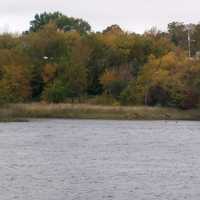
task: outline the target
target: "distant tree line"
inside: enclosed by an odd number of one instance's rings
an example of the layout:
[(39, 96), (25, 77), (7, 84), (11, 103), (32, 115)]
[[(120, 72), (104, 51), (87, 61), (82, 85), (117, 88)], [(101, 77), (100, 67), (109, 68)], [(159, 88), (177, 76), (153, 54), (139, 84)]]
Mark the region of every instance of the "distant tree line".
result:
[[(98, 102), (111, 103), (109, 102), (125, 105), (155, 105), (175, 107), (186, 109), (194, 108), (198, 106), (200, 101), (200, 61), (198, 56), (200, 49), (200, 24), (190, 24), (189, 26), (183, 23), (173, 22), (169, 24), (167, 32), (162, 32), (154, 28), (142, 34), (131, 33), (123, 31), (118, 25), (111, 25), (101, 32), (93, 32), (90, 25), (84, 20), (66, 16), (59, 12), (49, 13), (36, 14), (34, 19), (30, 23), (30, 29), (19, 35), (8, 33), (0, 34), (0, 103), (9, 103), (39, 101), (44, 101), (56, 103), (63, 102), (70, 99), (72, 101), (84, 99), (94, 99)], [(191, 57), (188, 57), (188, 39), (190, 39)]]

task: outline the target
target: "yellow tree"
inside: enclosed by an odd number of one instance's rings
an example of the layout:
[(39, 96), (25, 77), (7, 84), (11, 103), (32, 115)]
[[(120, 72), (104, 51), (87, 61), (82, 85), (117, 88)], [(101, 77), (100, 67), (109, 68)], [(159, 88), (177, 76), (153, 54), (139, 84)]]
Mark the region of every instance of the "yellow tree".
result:
[(9, 64), (11, 65), (3, 66), (2, 73), (2, 77), (0, 81), (0, 89), (1, 99), (7, 102), (15, 102), (28, 100), (31, 96), (31, 91), (30, 82), (31, 78), (30, 73), (25, 66), (21, 65), (19, 65)]

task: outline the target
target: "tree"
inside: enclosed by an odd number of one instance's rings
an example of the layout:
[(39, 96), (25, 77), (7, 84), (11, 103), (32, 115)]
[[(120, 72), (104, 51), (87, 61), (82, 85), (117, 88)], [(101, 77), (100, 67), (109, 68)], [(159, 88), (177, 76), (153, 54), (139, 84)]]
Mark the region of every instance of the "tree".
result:
[(32, 94), (34, 99), (38, 99), (42, 93), (42, 91), (44, 87), (44, 81), (43, 77), (44, 73), (45, 69), (47, 73), (47, 66), (49, 65), (53, 66), (57, 66), (60, 61), (64, 57), (65, 59), (69, 59), (70, 46), (70, 41), (67, 37), (65, 33), (61, 32), (58, 32), (56, 27), (54, 23), (50, 23), (46, 25), (42, 29), (37, 32), (34, 32), (27, 35), (23, 35), (21, 39), (21, 51), (29, 57), (32, 62), (33, 67), (32, 72), (33, 74), (31, 82), (32, 90), (33, 90)]
[(72, 100), (77, 97), (79, 98), (83, 95), (86, 90), (87, 86), (87, 71), (85, 67), (85, 66), (72, 63), (68, 63), (66, 64), (65, 65), (65, 70), (63, 75), (63, 79), (66, 81), (71, 92), (69, 93), (69, 97), (73, 98), (72, 99)]
[[(199, 75), (200, 66), (197, 61), (189, 60), (184, 54), (178, 55), (172, 52), (158, 59), (152, 56), (149, 61), (144, 67), (139, 76), (137, 80), (137, 89), (138, 93), (137, 96), (141, 96), (141, 103), (146, 103), (149, 105), (155, 105), (159, 104), (165, 106), (171, 106), (188, 109), (193, 108), (197, 106), (199, 101), (199, 93), (196, 91), (199, 91), (198, 87), (199, 83), (199, 78), (197, 78)], [(195, 74), (199, 74), (196, 77)]]
[(45, 13), (37, 14), (36, 13), (34, 20), (33, 20), (30, 22), (31, 26), (29, 30), (29, 32), (36, 32), (42, 29), (43, 27), (51, 22), (56, 24), (57, 29), (65, 32), (70, 31), (77, 31), (81, 33), (86, 33), (91, 31), (91, 28), (89, 24), (85, 21), (81, 19), (77, 19), (72, 17), (68, 17), (59, 12), (49, 13), (43, 12)]
[(192, 33), (191, 34), (191, 51), (192, 55), (195, 55), (197, 51), (198, 53), (200, 50), (200, 23), (196, 25)]
[(168, 25), (168, 31), (170, 35), (171, 40), (175, 45), (185, 49), (187, 48), (187, 32), (186, 27), (184, 23), (177, 22), (173, 22), (169, 24)]
[(0, 80), (0, 97), (1, 101), (6, 102), (19, 102), (28, 100), (31, 97), (30, 76), (29, 72), (26, 67), (25, 67), (21, 65), (16, 65), (10, 64), (12, 65), (3, 66), (2, 72), (2, 76)]
[(20, 42), (19, 37), (17, 35), (11, 34), (5, 33), (7, 34), (3, 33), (5, 34), (0, 35), (0, 49), (12, 49), (18, 46)]
[(45, 65), (43, 69), (42, 76), (44, 83), (48, 83), (47, 84), (55, 80), (57, 75), (58, 67), (56, 64), (49, 64), (49, 63)]
[[(112, 25), (107, 27), (104, 31), (95, 33), (91, 31), (89, 24), (81, 19), (68, 17), (59, 12), (37, 14), (31, 24), (30, 30), (26, 33), (20, 35), (12, 34), (0, 34), (0, 96), (10, 102), (14, 101), (39, 100), (42, 98), (51, 102), (62, 102), (69, 98), (73, 99), (80, 98), (84, 95), (93, 96), (98, 95), (102, 101), (104, 99), (103, 95), (115, 101), (119, 101), (124, 104), (138, 104), (171, 106), (183, 108), (193, 108), (199, 104), (200, 92), (200, 62), (198, 57), (188, 59), (186, 52), (188, 49), (187, 26), (183, 23), (174, 22), (168, 25), (168, 32), (162, 32), (154, 28), (142, 34), (131, 33), (123, 31), (118, 25)], [(200, 48), (200, 26), (192, 24), (194, 30), (191, 34), (191, 46), (193, 56)]]
[(51, 103), (57, 103), (64, 102), (68, 96), (70, 92), (68, 87), (67, 83), (63, 82), (65, 81), (60, 80), (56, 80), (52, 83), (48, 84), (46, 88), (44, 89), (42, 97), (43, 99), (44, 100)]
[(132, 77), (128, 67), (126, 69), (125, 67), (127, 66), (122, 66), (117, 69), (112, 69), (108, 70), (108, 69), (104, 72), (100, 79), (101, 83), (102, 84), (104, 89), (106, 93), (119, 100), (120, 95), (123, 90), (127, 87), (129, 81), (132, 80)]
[(116, 24), (109, 26), (104, 30), (103, 29), (103, 34), (119, 34), (119, 35), (124, 33), (120, 26)]

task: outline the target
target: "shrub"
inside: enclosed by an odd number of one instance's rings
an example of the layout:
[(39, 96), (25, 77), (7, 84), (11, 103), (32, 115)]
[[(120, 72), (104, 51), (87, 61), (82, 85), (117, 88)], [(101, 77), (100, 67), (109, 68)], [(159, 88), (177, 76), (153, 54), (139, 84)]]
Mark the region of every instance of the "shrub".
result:
[(120, 97), (119, 99), (121, 104), (124, 105), (131, 105), (136, 104), (138, 100), (137, 101), (136, 95), (137, 97), (136, 92), (137, 92), (136, 89), (135, 81), (131, 81), (133, 82), (129, 82), (131, 83), (121, 92)]
[(100, 95), (102, 96), (97, 96), (91, 100), (90, 101), (91, 104), (102, 105), (119, 105), (119, 104), (116, 99), (114, 99), (111, 95), (105, 94)]
[(151, 106), (159, 105), (166, 106), (167, 106), (167, 105), (169, 101), (169, 95), (168, 91), (167, 91), (160, 86), (153, 86), (155, 87), (151, 87), (148, 92), (147, 100), (147, 104)]
[(107, 88), (105, 88), (108, 93), (109, 94), (113, 97), (117, 99), (119, 99), (121, 92), (126, 88), (127, 84), (127, 82), (122, 80), (115, 80), (111, 82), (105, 87)]
[(54, 83), (46, 87), (43, 93), (43, 97), (42, 98), (46, 101), (50, 102), (51, 103), (57, 103), (64, 102), (69, 93), (69, 90), (67, 84), (66, 84), (59, 80), (55, 81), (54, 82)]

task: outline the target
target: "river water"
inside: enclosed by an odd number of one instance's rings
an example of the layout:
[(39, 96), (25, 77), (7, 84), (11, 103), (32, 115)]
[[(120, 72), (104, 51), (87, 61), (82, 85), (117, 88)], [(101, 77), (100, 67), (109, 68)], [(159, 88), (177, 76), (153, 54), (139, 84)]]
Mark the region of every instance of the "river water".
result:
[(191, 200), (200, 200), (200, 122), (178, 121), (107, 121), (85, 120), (34, 120), (27, 123), (0, 123), (0, 200), (182, 200), (186, 199)]

